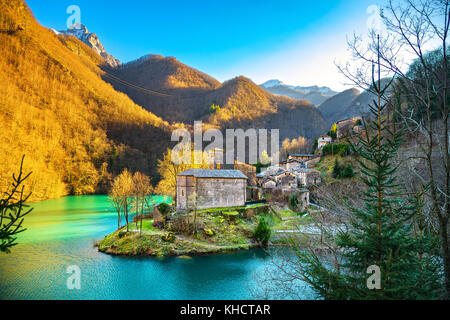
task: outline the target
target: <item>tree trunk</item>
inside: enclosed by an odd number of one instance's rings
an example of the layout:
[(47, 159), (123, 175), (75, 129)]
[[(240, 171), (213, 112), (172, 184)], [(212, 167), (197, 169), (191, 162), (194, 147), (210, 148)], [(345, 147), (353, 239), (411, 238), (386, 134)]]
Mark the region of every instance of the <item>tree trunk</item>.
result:
[(140, 224), (140, 236), (142, 236), (142, 233), (143, 219), (144, 206), (145, 196), (142, 200), (141, 205), (141, 209)]
[(126, 199), (124, 203), (125, 204), (124, 213), (127, 226), (127, 233), (129, 232), (129, 228), (128, 213), (128, 204)]
[(195, 210), (194, 213), (194, 235), (196, 235), (197, 231), (196, 219), (197, 217), (197, 210)]

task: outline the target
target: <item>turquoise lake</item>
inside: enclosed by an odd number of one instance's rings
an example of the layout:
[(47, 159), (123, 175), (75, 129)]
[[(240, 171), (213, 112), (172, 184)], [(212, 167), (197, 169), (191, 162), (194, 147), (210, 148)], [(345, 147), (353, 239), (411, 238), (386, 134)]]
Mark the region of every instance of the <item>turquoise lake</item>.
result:
[[(45, 201), (31, 204), (35, 210), (25, 219), (28, 230), (19, 236), (19, 245), (13, 248), (12, 255), (0, 254), (0, 299), (126, 299), (177, 300), (186, 299), (205, 300), (228, 299), (232, 300), (245, 299), (253, 299), (252, 289), (259, 287), (255, 276), (267, 268), (268, 262), (271, 258), (263, 250), (255, 250), (208, 256), (197, 257), (187, 260), (174, 257), (166, 258), (141, 257), (137, 258), (114, 257), (100, 252), (94, 246), (95, 242), (116, 229), (117, 225), (117, 217), (106, 196), (78, 196)], [(68, 267), (77, 265), (81, 271), (81, 290), (69, 290), (66, 283), (69, 276), (66, 272)]]

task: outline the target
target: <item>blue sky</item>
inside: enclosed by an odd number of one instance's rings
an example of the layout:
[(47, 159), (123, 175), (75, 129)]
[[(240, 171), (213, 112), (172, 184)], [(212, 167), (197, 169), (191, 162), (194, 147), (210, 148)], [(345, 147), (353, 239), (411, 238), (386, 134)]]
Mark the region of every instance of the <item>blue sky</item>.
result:
[(220, 81), (224, 81), (240, 75), (246, 76), (259, 84), (271, 79), (279, 79), (286, 83), (296, 85), (326, 85), (338, 91), (345, 88), (345, 80), (337, 71), (334, 61), (347, 61), (346, 37), (355, 33), (365, 33), (367, 29), (368, 7), (379, 2), (372, 0), (347, 1), (329, 0), (276, 0), (178, 1), (130, 0), (126, 1), (104, 0), (27, 0), (29, 5), (40, 23), (45, 26), (60, 30), (66, 29), (66, 22), (69, 16), (65, 11), (69, 5), (78, 5), (81, 10), (81, 22), (86, 25), (89, 31), (97, 33), (108, 52), (124, 62), (130, 61), (150, 53), (176, 57), (180, 61), (207, 73)]

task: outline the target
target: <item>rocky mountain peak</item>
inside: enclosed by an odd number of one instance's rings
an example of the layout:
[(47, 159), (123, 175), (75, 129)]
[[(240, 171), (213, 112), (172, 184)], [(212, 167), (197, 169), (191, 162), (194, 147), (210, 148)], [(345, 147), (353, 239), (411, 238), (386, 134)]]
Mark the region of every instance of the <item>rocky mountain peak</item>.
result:
[(58, 33), (67, 35), (74, 36), (86, 44), (91, 48), (95, 50), (100, 56), (104, 58), (106, 63), (111, 67), (115, 68), (121, 64), (119, 60), (110, 55), (106, 50), (95, 33), (90, 33), (85, 25), (81, 24), (78, 24), (73, 26), (67, 30), (63, 31), (59, 31)]
[(275, 79), (271, 80), (270, 80), (260, 85), (262, 87), (266, 89), (269, 88), (280, 86), (284, 86), (284, 83), (279, 80)]

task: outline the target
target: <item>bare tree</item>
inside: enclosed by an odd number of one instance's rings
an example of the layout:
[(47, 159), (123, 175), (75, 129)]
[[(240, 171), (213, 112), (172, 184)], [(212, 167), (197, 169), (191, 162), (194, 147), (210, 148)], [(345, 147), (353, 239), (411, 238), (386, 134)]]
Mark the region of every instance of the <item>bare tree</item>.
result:
[(381, 45), (377, 46), (376, 31), (370, 32), (368, 42), (358, 35), (347, 41), (355, 59), (354, 64), (338, 66), (341, 72), (356, 85), (363, 88), (370, 87), (370, 72), (379, 47), (380, 63), (387, 72), (383, 75), (395, 78), (395, 87), (400, 93), (399, 97), (402, 108), (393, 110), (393, 122), (399, 121), (407, 128), (411, 138), (417, 141), (414, 151), (410, 152), (411, 158), (422, 161), (423, 165), (410, 166), (411, 171), (416, 177), (419, 185), (423, 185), (430, 203), (430, 209), (438, 222), (445, 279), (446, 298), (450, 298), (450, 250), (449, 246), (450, 190), (450, 164), (448, 119), (449, 115), (448, 101), (449, 61), (447, 41), (450, 23), (450, 0), (390, 0), (380, 14), (388, 33), (382, 38)]
[[(153, 189), (150, 183), (150, 178), (147, 176), (137, 171), (133, 176), (135, 202), (136, 213), (139, 218), (140, 223), (139, 230), (142, 236), (142, 223), (144, 214), (144, 210), (146, 203), (146, 197), (152, 193)], [(137, 219), (136, 222), (137, 224)]]
[(280, 153), (280, 155), (282, 159), (286, 159), (287, 158), (289, 154), (295, 154), (293, 153), (302, 154), (307, 154), (311, 152), (313, 146), (313, 142), (312, 141), (300, 136), (300, 137), (292, 139), (287, 138), (283, 141), (282, 145), (282, 149)]
[(108, 196), (108, 200), (110, 201), (112, 205), (115, 209), (117, 213), (118, 220), (117, 221), (117, 230), (120, 230), (121, 226), (121, 220), (122, 202), (122, 198), (114, 188), (114, 186), (110, 191)]
[(188, 197), (188, 206), (189, 210), (194, 212), (194, 227), (193, 234), (195, 235), (197, 232), (197, 212), (200, 205), (203, 201), (204, 200), (203, 197), (202, 197), (195, 192), (193, 194)]
[(121, 174), (114, 179), (111, 191), (110, 192), (110, 200), (115, 208), (118, 214), (118, 229), (120, 229), (120, 214), (122, 210), (125, 219), (128, 233), (129, 229), (129, 207), (130, 203), (129, 199), (133, 196), (134, 190), (133, 179), (131, 175), (126, 168)]

